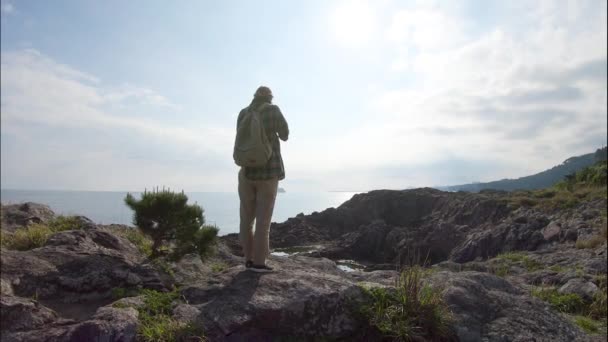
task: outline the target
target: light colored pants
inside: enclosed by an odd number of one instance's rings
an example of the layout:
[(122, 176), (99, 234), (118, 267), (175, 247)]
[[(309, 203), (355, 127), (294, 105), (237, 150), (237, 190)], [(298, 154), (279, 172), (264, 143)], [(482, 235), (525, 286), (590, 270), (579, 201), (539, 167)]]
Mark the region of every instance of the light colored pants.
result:
[[(278, 186), (278, 179), (276, 178), (269, 180), (249, 180), (244, 175), (244, 171), (242, 169), (239, 174), (238, 190), (240, 199), (240, 241), (244, 252), (245, 260), (252, 260), (255, 265), (264, 265), (269, 252), (269, 232)], [(254, 218), (256, 222), (255, 233), (253, 231), (253, 226)]]

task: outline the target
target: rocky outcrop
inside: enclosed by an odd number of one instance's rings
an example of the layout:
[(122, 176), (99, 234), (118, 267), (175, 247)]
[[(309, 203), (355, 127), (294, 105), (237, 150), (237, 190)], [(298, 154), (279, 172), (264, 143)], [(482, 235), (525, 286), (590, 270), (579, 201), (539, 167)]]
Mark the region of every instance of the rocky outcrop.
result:
[(351, 340), (359, 334), (369, 334), (369, 328), (359, 322), (357, 314), (357, 303), (363, 300), (363, 290), (358, 284), (362, 282), (376, 286), (384, 286), (392, 283), (395, 273), (382, 271), (361, 275), (357, 278), (339, 270), (332, 260), (298, 256), (290, 258), (272, 257), (269, 263), (276, 271), (268, 274), (260, 274), (246, 270), (241, 264), (218, 274), (207, 282), (185, 285), (182, 294), (188, 303), (175, 308), (180, 317), (185, 317), (198, 325), (203, 325), (208, 338), (213, 341), (269, 341), (277, 337), (297, 339), (323, 338), (328, 339)]
[(547, 304), (530, 296), (504, 279), (487, 273), (473, 272), (440, 272), (433, 275), (429, 281), (445, 289), (444, 298), (453, 313), (455, 321), (454, 325), (456, 333), (461, 341), (533, 341), (537, 340), (566, 341), (573, 341), (586, 337), (582, 332), (564, 317), (550, 310)]
[[(222, 236), (215, 256), (204, 261), (194, 255), (188, 255), (178, 262), (158, 266), (146, 259), (139, 250), (112, 227), (98, 226), (84, 218), (78, 230), (60, 232), (51, 236), (42, 247), (26, 251), (1, 250), (1, 279), (2, 341), (133, 341), (140, 324), (138, 312), (145, 304), (143, 297), (111, 298), (115, 288), (167, 290), (177, 285), (180, 295), (171, 305), (172, 319), (204, 331), (208, 341), (334, 340), (339, 341), (383, 341), (378, 331), (362, 318), (358, 310), (369, 298), (361, 286), (393, 288), (398, 273), (392, 270), (415, 251), (436, 265), (426, 280), (431, 286), (439, 288), (454, 317), (453, 330), (460, 341), (530, 341), (534, 340), (585, 341), (588, 337), (568, 319), (531, 295), (531, 288), (536, 285), (551, 286), (561, 293), (575, 293), (588, 302), (601, 290), (597, 275), (606, 274), (606, 241), (594, 248), (576, 249), (573, 242), (598, 235), (602, 202), (584, 204), (575, 210), (551, 212), (526, 208), (511, 210), (501, 192), (485, 192), (481, 194), (446, 193), (430, 189), (403, 191), (377, 191), (358, 195), (338, 208), (296, 217), (271, 228), (271, 247), (317, 245), (321, 248), (307, 255), (271, 256), (268, 263), (276, 272), (261, 275), (245, 269), (237, 235)], [(369, 265), (367, 270), (384, 268), (389, 270), (343, 272), (332, 259), (354, 259)], [(513, 255), (503, 276), (493, 275), (504, 260), (492, 257), (504, 251), (527, 251), (523, 254)]]
[(44, 246), (27, 251), (1, 250), (2, 273), (0, 278), (10, 286), (14, 294), (23, 297), (35, 296), (41, 300), (57, 298), (61, 298), (67, 303), (71, 302), (94, 301), (108, 297), (111, 288), (139, 286), (161, 290), (170, 284), (165, 284), (162, 275), (141, 256), (134, 245), (124, 238), (102, 229), (90, 229), (59, 232), (50, 237)]
[(91, 318), (79, 322), (74, 320), (61, 318), (53, 311), (32, 300), (8, 296), (2, 296), (2, 341), (30, 342), (45, 341), (135, 341), (138, 321), (138, 312), (132, 308), (100, 307)]
[(379, 190), (357, 195), (336, 209), (331, 208), (319, 213), (298, 216), (280, 224), (273, 224), (270, 231), (272, 246), (277, 247), (285, 247), (297, 245), (320, 244), (327, 247), (316, 255), (334, 258), (354, 259), (362, 262), (381, 263), (399, 263), (401, 257), (416, 249), (421, 255), (428, 255), (430, 262), (438, 262), (448, 258), (452, 250), (465, 240), (471, 231), (488, 229), (508, 216), (511, 211), (499, 193), (476, 194), (458, 193), (447, 193), (432, 189), (417, 189), (402, 191)]
[(310, 255), (339, 259), (352, 259), (365, 264), (402, 264), (405, 257), (415, 252), (432, 263), (450, 260), (461, 263), (490, 258), (504, 252), (515, 251), (532, 251), (555, 244), (568, 243), (591, 238), (598, 234), (601, 222), (600, 211), (607, 205), (604, 198), (585, 203), (576, 208), (551, 212), (523, 206), (516, 210), (508, 205), (509, 195), (503, 192), (485, 191), (479, 194), (461, 193), (448, 193), (430, 189), (416, 189), (401, 191), (382, 190), (357, 195), (337, 208), (331, 208), (319, 213), (298, 216), (271, 227), (271, 244), (274, 248), (307, 245), (319, 245), (324, 247)]
[(1, 213), (1, 229), (11, 232), (19, 228), (32, 223), (46, 223), (55, 217), (54, 212), (46, 205), (29, 202), (21, 204), (17, 204), (2, 206)]

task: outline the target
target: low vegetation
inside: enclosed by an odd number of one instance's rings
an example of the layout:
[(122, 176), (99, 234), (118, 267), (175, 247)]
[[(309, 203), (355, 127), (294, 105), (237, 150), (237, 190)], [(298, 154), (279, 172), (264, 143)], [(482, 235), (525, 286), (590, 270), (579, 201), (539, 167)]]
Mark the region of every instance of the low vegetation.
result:
[(603, 274), (595, 277), (595, 284), (598, 286), (599, 290), (594, 297), (593, 301), (590, 305), (588, 315), (594, 318), (606, 320), (608, 317), (608, 283), (606, 274)]
[(526, 271), (531, 272), (539, 270), (544, 266), (523, 252), (507, 252), (498, 255), (495, 257), (492, 263), (490, 263), (490, 272), (500, 277), (504, 277), (510, 274), (512, 267), (520, 267), (525, 269)]
[(112, 232), (130, 241), (138, 250), (143, 256), (150, 257), (152, 254), (152, 240), (144, 234), (137, 227), (131, 228), (121, 226), (117, 227), (111, 227)]
[(18, 229), (12, 233), (6, 232), (4, 231), (0, 232), (0, 239), (2, 247), (9, 249), (24, 251), (44, 246), (50, 236), (58, 232), (77, 229), (81, 228), (80, 220), (76, 217), (72, 216), (59, 216), (46, 223), (37, 223), (31, 224), (26, 227)]
[(533, 289), (531, 293), (533, 296), (537, 297), (550, 304), (552, 308), (562, 313), (575, 315), (572, 321), (587, 333), (598, 333), (601, 329), (605, 330), (607, 317), (607, 307), (608, 303), (607, 298), (606, 274), (600, 276), (596, 277), (595, 282), (598, 286), (600, 290), (596, 294), (591, 302), (586, 302), (578, 294), (561, 294), (555, 287), (541, 287)]
[(605, 236), (599, 235), (595, 235), (588, 239), (578, 239), (575, 244), (576, 248), (581, 249), (592, 249), (597, 247), (603, 244), (606, 240)]
[[(124, 297), (128, 295), (139, 295), (143, 297), (143, 305), (137, 307), (139, 315), (139, 324), (137, 332), (137, 341), (146, 342), (169, 341), (205, 341), (204, 331), (200, 328), (190, 323), (179, 322), (172, 317), (173, 306), (180, 301), (180, 295), (177, 288), (170, 292), (163, 292), (147, 289), (140, 290), (135, 293), (131, 290), (120, 288), (112, 289), (112, 293), (118, 296)], [(113, 307), (123, 308), (128, 305), (118, 302)]]
[(229, 265), (223, 262), (216, 262), (211, 264), (211, 270), (216, 273), (221, 272), (227, 269)]
[(433, 340), (448, 337), (452, 335), (450, 327), (452, 320), (451, 312), (443, 300), (440, 290), (422, 282), (426, 272), (423, 267), (415, 265), (403, 270), (394, 288), (381, 288), (377, 287), (365, 289), (370, 301), (361, 308), (361, 312), (365, 318), (385, 336), (398, 341), (407, 341), (421, 339)]
[(509, 196), (508, 203), (513, 207), (539, 207), (543, 209), (554, 210), (574, 208), (586, 201), (602, 198), (606, 198), (606, 190), (608, 169), (606, 161), (604, 160), (585, 168), (576, 173), (570, 175), (550, 188), (538, 190), (522, 190), (512, 192)]
[(135, 296), (139, 295), (140, 291), (139, 289), (134, 288), (130, 288), (116, 287), (118, 288), (113, 288), (111, 291), (111, 297), (116, 300), (127, 297)]
[(602, 322), (589, 318), (589, 317), (577, 315), (573, 318), (574, 323), (587, 333), (590, 334), (597, 334), (600, 330), (602, 326)]
[(576, 294), (560, 294), (557, 289), (553, 287), (540, 287), (532, 290), (531, 295), (549, 303), (555, 310), (563, 313), (580, 314), (584, 314), (587, 307), (582, 298)]

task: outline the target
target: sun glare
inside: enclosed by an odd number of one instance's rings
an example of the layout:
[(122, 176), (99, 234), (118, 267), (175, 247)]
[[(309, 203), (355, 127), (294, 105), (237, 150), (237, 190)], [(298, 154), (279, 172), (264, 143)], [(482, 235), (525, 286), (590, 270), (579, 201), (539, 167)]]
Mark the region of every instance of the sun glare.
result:
[(375, 20), (373, 10), (367, 2), (363, 1), (349, 1), (343, 3), (333, 10), (330, 19), (331, 26), (335, 39), (342, 45), (350, 47), (360, 47), (370, 42), (375, 26)]

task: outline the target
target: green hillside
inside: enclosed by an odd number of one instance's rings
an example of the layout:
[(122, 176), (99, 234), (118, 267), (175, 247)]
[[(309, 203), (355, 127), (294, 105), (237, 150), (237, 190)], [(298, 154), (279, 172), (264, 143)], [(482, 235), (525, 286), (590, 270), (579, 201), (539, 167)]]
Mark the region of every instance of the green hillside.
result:
[(566, 177), (594, 164), (599, 161), (606, 160), (607, 148), (605, 147), (596, 150), (596, 152), (569, 158), (561, 164), (549, 169), (536, 174), (515, 179), (506, 179), (484, 183), (475, 183), (443, 187), (443, 190), (452, 191), (462, 191), (477, 192), (486, 189), (511, 191), (516, 190), (531, 190), (549, 187), (562, 180)]

